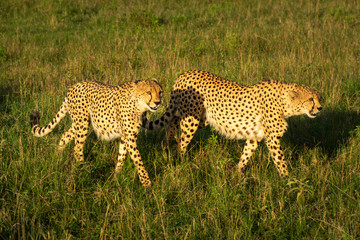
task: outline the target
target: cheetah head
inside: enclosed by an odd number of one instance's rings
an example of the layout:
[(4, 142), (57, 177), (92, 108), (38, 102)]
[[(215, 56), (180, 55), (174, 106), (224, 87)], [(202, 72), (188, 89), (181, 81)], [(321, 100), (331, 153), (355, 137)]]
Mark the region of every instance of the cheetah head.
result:
[(162, 89), (157, 80), (153, 79), (153, 80), (146, 81), (148, 80), (143, 80), (135, 81), (136, 86), (135, 89), (135, 94), (138, 98), (139, 104), (141, 111), (145, 111), (148, 110), (152, 112), (155, 112), (160, 105), (163, 92)]
[(296, 84), (294, 88), (287, 91), (287, 99), (285, 99), (289, 102), (285, 105), (289, 106), (285, 110), (285, 115), (291, 116), (296, 115), (306, 114), (309, 118), (315, 118), (317, 114), (321, 111), (322, 107), (320, 100), (320, 94), (315, 91), (305, 86), (298, 85)]

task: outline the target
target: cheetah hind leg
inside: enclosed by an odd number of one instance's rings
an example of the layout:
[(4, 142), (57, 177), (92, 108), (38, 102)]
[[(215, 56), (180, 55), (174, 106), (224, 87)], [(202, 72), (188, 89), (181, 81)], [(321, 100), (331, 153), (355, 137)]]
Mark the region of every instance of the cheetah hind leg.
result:
[(178, 145), (178, 150), (180, 154), (180, 155), (184, 155), (187, 147), (193, 137), (195, 133), (198, 128), (200, 120), (199, 121), (200, 117), (196, 118), (195, 116), (188, 116), (186, 117), (181, 119), (180, 124), (181, 134), (180, 138), (180, 142)]
[[(179, 116), (175, 116), (169, 125), (167, 130), (166, 133), (166, 139), (162, 141), (161, 146), (163, 148), (165, 148), (165, 146), (169, 147), (170, 146), (170, 142), (174, 139), (177, 143), (179, 146), (180, 142), (178, 136), (176, 136), (176, 134), (180, 127), (180, 118)], [(202, 117), (199, 123), (197, 129), (204, 128), (210, 124), (204, 119)]]
[(258, 145), (258, 141), (250, 139), (247, 139), (242, 153), (241, 158), (237, 166), (238, 171), (241, 173), (243, 172), (251, 157), (256, 149)]
[(59, 147), (58, 148), (59, 150), (63, 150), (68, 143), (74, 139), (75, 139), (74, 130), (74, 124), (72, 124), (72, 125), (68, 131), (63, 134), (59, 143)]
[(79, 129), (78, 132), (74, 133), (75, 146), (74, 147), (74, 156), (76, 161), (79, 162), (83, 162), (84, 158), (83, 153), (83, 149), (85, 141), (87, 137), (87, 135), (89, 128), (89, 123), (87, 119), (84, 122), (74, 125), (74, 129)]

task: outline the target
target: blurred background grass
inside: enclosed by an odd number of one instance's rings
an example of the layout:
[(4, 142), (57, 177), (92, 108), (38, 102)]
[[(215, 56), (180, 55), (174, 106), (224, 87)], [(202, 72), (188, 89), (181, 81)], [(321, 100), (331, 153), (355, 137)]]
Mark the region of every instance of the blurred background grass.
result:
[[(29, 238), (90, 238), (197, 239), (219, 238), (232, 239), (294, 238), (317, 239), (360, 239), (359, 169), (360, 115), (359, 44), (360, 8), (356, 1), (180, 1), (34, 1), (0, 1), (0, 207), (0, 235), (2, 239)], [(31, 109), (38, 109), (43, 115), (42, 124), (48, 123), (57, 111), (69, 86), (82, 80), (89, 79), (115, 85), (129, 80), (157, 78), (166, 92), (162, 109), (148, 117), (154, 119), (160, 116), (168, 104), (172, 84), (179, 74), (189, 69), (202, 69), (243, 84), (255, 84), (264, 77), (307, 85), (321, 92), (324, 110), (318, 118), (311, 120), (303, 116), (289, 119), (289, 129), (281, 142), (290, 166), (290, 178), (282, 181), (278, 176), (265, 145), (261, 144), (244, 175), (240, 177), (233, 169), (242, 151), (243, 141), (227, 141), (207, 128), (200, 130), (190, 145), (188, 155), (181, 159), (175, 157), (173, 145), (168, 153), (159, 147), (164, 132), (141, 134), (138, 141), (141, 154), (153, 183), (152, 190), (144, 191), (129, 158), (121, 174), (115, 178), (113, 170), (118, 149), (117, 142), (100, 143), (92, 133), (85, 145), (86, 164), (78, 166), (73, 162), (73, 145), (58, 153), (56, 145), (65, 129), (71, 124), (68, 117), (49, 136), (40, 139), (32, 137), (28, 120)]]

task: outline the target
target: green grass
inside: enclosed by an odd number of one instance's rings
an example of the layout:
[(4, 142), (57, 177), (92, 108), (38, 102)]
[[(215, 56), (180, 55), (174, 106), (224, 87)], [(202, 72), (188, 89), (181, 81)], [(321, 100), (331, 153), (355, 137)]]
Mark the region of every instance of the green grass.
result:
[[(0, 0), (0, 239), (113, 239), (360, 239), (360, 233), (360, 29), (360, 6), (354, 1), (194, 1), (135, 1), (8, 1)], [(68, 86), (85, 79), (91, 79), (114, 85), (130, 80), (157, 78), (166, 92), (162, 109), (148, 117), (157, 119), (167, 106), (172, 85), (178, 74), (191, 69), (202, 69), (243, 84), (254, 84), (265, 78), (305, 84), (320, 91), (324, 109), (317, 119), (309, 119), (304, 116), (290, 118), (288, 131), (281, 141), (290, 170), (290, 179), (280, 179), (265, 145), (261, 143), (244, 175), (237, 174), (234, 168), (242, 152), (244, 141), (229, 141), (206, 128), (199, 131), (189, 146), (187, 155), (183, 158), (176, 157), (174, 144), (169, 153), (160, 147), (164, 132), (141, 132), (138, 143), (142, 157), (153, 183), (151, 190), (143, 190), (129, 156), (121, 174), (115, 177), (113, 171), (118, 149), (117, 142), (98, 142), (93, 132), (88, 138), (85, 147), (85, 164), (79, 165), (74, 162), (72, 144), (59, 153), (56, 147), (61, 135), (70, 125), (70, 118), (65, 118), (52, 133), (43, 138), (35, 138), (30, 134), (29, 114), (34, 108), (42, 113), (42, 124), (48, 123), (59, 108)]]

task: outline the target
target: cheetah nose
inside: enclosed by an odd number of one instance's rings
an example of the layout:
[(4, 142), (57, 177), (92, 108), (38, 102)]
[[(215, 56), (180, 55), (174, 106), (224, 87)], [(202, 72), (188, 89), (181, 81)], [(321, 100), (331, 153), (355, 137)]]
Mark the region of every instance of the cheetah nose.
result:
[(318, 107), (318, 110), (321, 111), (322, 109), (322, 107)]
[(153, 103), (156, 105), (159, 105), (161, 102), (162, 101), (158, 101)]

